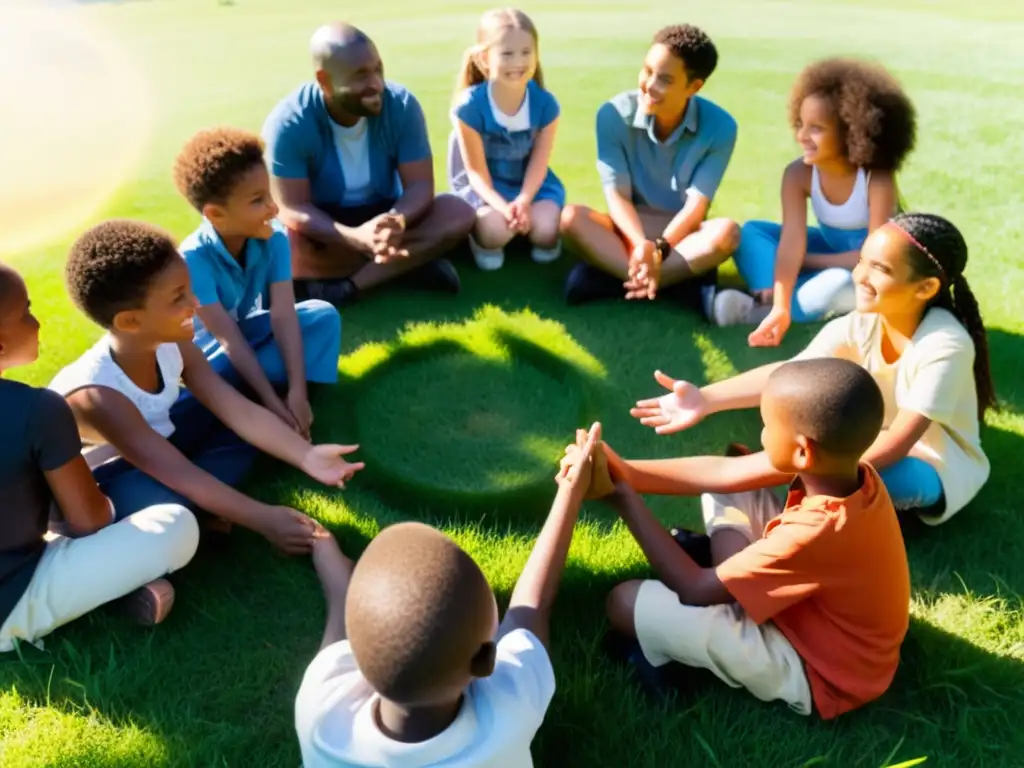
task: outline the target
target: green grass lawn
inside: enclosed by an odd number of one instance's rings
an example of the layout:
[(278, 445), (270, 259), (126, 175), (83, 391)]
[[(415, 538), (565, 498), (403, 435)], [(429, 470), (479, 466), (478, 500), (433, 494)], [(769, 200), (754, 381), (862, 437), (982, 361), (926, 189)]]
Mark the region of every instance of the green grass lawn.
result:
[[(665, 22), (690, 21), (705, 26), (720, 48), (721, 64), (705, 92), (737, 116), (741, 136), (715, 210), (737, 219), (777, 217), (780, 170), (795, 153), (784, 110), (787, 90), (800, 67), (815, 57), (842, 52), (880, 58), (900, 76), (919, 107), (920, 137), (900, 184), (912, 207), (945, 214), (961, 227), (973, 249), (969, 274), (987, 321), (1002, 412), (988, 417), (983, 439), (993, 465), (992, 478), (975, 502), (946, 525), (909, 544), (914, 592), (912, 625), (893, 689), (877, 703), (826, 725), (702, 679), (670, 706), (653, 704), (600, 653), (604, 594), (618, 581), (648, 573), (641, 552), (605, 507), (589, 505), (576, 532), (553, 628), (558, 694), (533, 748), (541, 766), (882, 766), (927, 756), (927, 766), (1018, 766), (1024, 761), (1024, 624), (1024, 537), (1020, 535), (1017, 475), (1024, 450), (1023, 390), (1016, 380), (1024, 351), (1020, 305), (1024, 276), (1014, 237), (1024, 196), (1016, 168), (1023, 153), (1024, 8), (995, 0), (720, 1), (708, 4), (532, 1), (524, 5), (540, 27), (545, 73), (564, 110), (554, 161), (574, 201), (600, 201), (594, 165), (593, 115), (602, 100), (632, 85), (650, 34)], [(518, 259), (493, 276), (464, 265), (464, 292), (456, 299), (392, 289), (345, 311), (341, 387), (315, 393), (318, 440), (360, 438), (374, 467), (342, 494), (318, 489), (291, 471), (261, 472), (254, 494), (308, 510), (337, 532), (345, 550), (356, 555), (380, 526), (408, 518), (426, 519), (448, 531), (476, 558), (505, 601), (546, 512), (547, 480), (574, 425), (599, 414), (607, 440), (626, 456), (656, 457), (721, 450), (729, 440), (758, 441), (757, 414), (725, 414), (683, 435), (659, 438), (631, 420), (627, 408), (637, 397), (655, 393), (654, 367), (702, 383), (773, 359), (780, 353), (747, 348), (744, 330), (711, 330), (691, 315), (666, 303), (565, 307), (559, 294), (569, 260), (544, 269)], [(316, 578), (307, 560), (281, 558), (255, 536), (239, 530), (225, 552), (203, 552), (178, 579), (177, 605), (167, 623), (150, 632), (99, 611), (54, 634), (45, 647), (0, 660), (0, 766), (38, 766), (293, 766), (298, 764), (291, 707), (303, 670), (318, 646), (324, 613)], [(198, 220), (172, 188), (169, 170), (175, 151), (194, 130), (221, 122), (257, 129), (275, 101), (309, 75), (306, 43), (312, 28), (346, 10), (323, 0), (154, 0), (79, 5), (123, 50), (116, 82), (82, 102), (109, 105), (119, 89), (123, 115), (81, 112), (79, 121), (33, 116), (82, 94), (73, 79), (95, 64), (88, 51), (59, 43), (50, 62), (59, 77), (26, 112), (10, 111), (0, 137), (19, 119), (41, 120), (33, 145), (43, 167), (76, 139), (92, 161), (106, 159), (75, 128), (86, 123), (113, 139), (103, 150), (128, 148), (124, 158), (110, 157), (121, 186), (86, 222), (114, 215), (147, 219), (184, 237)], [(408, 85), (424, 103), (441, 171), (451, 85), (482, 5), (454, 0), (431, 4), (389, 0), (355, 5), (349, 17), (378, 41), (390, 77)], [(43, 221), (46, 242), (3, 255), (25, 274), (42, 327), (42, 359), (21, 377), (41, 385), (100, 334), (72, 309), (62, 288), (62, 259), (78, 227), (56, 214)], [(665, 522), (699, 523), (696, 500), (654, 499), (651, 504)], [(4, 174), (9, 202), (35, 180)], [(784, 352), (794, 353), (815, 329), (791, 330)], [(68, 19), (50, 28), (58, 39), (81, 22)], [(1, 143), (13, 161), (26, 149)]]

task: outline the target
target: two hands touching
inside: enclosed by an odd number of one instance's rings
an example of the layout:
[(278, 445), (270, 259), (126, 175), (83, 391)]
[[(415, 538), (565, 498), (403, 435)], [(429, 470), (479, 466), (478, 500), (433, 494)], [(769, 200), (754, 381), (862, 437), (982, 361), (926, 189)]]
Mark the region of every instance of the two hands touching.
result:
[(403, 215), (395, 211), (389, 211), (368, 220), (354, 230), (354, 238), (362, 249), (373, 256), (375, 263), (384, 264), (400, 259), (408, 258), (409, 252), (403, 244), (407, 223)]
[(307, 441), (311, 441), (311, 428), (313, 421), (313, 415), (307, 393), (304, 388), (290, 388), (285, 398), (281, 399), (274, 392), (273, 397), (269, 396), (263, 401), (263, 405), (285, 423), (289, 428), (297, 433)]
[(633, 248), (630, 254), (627, 279), (624, 285), (627, 299), (644, 299), (653, 300), (656, 296), (661, 274), (662, 257), (653, 241), (645, 240)]
[[(321, 525), (303, 513), (288, 506), (268, 506), (252, 527), (286, 555), (298, 555), (316, 552), (319, 539), (329, 535)], [(298, 467), (313, 479), (327, 486), (341, 488), (359, 471), (366, 467), (363, 462), (350, 463), (345, 457), (357, 450), (359, 445), (344, 445), (327, 444), (323, 445), (310, 445)]]
[(515, 233), (523, 235), (528, 234), (532, 226), (531, 215), (531, 201), (524, 196), (520, 195), (509, 203), (502, 212), (510, 229)]

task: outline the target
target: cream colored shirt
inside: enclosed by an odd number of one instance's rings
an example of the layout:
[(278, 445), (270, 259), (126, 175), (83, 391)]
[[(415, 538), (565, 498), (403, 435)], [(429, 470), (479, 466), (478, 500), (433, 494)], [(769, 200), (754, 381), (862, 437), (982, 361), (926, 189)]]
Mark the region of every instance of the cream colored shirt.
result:
[(945, 510), (939, 518), (921, 518), (934, 526), (945, 521), (969, 503), (988, 479), (990, 464), (981, 447), (977, 395), (973, 374), (975, 351), (972, 339), (957, 318), (945, 309), (933, 308), (927, 312), (909, 344), (895, 363), (886, 363), (881, 350), (883, 332), (881, 318), (876, 314), (852, 313), (828, 323), (796, 359), (839, 357), (858, 363), (870, 372), (880, 387), (885, 400), (885, 429), (891, 425), (898, 411), (903, 409), (921, 414), (931, 420), (930, 427), (908, 453), (935, 468), (944, 489)]

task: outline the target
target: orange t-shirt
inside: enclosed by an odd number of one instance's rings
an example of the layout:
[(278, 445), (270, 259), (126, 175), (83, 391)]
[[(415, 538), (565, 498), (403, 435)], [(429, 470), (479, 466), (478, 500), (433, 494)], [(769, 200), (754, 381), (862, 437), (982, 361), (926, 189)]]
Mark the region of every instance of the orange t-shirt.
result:
[(897, 669), (900, 646), (908, 629), (910, 589), (908, 564), (903, 539), (892, 502), (877, 472), (868, 465), (861, 466), (862, 487), (848, 498), (806, 497), (798, 480), (791, 488), (784, 512), (765, 526), (764, 537), (718, 566), (717, 574), (730, 593), (757, 624), (772, 620), (803, 659), (815, 707), (823, 719), (829, 719), (878, 698), (889, 686)]

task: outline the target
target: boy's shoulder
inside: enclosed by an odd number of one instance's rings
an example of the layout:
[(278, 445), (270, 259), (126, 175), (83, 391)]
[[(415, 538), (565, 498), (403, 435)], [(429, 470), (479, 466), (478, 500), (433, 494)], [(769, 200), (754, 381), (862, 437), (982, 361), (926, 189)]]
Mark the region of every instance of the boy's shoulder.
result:
[(637, 112), (639, 108), (639, 89), (632, 89), (626, 91), (620, 92), (603, 103), (599, 110), (616, 114), (628, 125), (633, 125), (636, 119)]
[(737, 123), (734, 117), (725, 109), (716, 103), (704, 97), (698, 95), (693, 97), (698, 109), (698, 132), (703, 127), (716, 132), (735, 133), (737, 129)]

